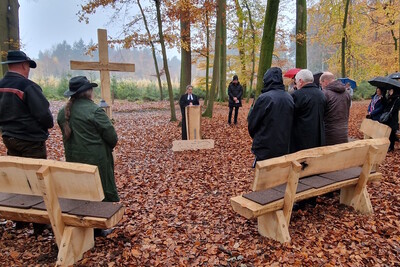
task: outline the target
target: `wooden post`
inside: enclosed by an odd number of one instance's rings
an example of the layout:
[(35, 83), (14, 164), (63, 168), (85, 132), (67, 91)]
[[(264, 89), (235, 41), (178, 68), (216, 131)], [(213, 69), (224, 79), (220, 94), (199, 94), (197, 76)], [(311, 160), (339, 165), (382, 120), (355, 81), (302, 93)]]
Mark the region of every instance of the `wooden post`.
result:
[(101, 87), (101, 96), (106, 102), (110, 107), (107, 114), (112, 119), (112, 102), (110, 86), (110, 71), (135, 72), (135, 65), (126, 63), (109, 63), (108, 51), (107, 32), (105, 29), (98, 29), (98, 36), (99, 58), (99, 62), (88, 62), (76, 61), (70, 60), (71, 70), (96, 70), (100, 71)]

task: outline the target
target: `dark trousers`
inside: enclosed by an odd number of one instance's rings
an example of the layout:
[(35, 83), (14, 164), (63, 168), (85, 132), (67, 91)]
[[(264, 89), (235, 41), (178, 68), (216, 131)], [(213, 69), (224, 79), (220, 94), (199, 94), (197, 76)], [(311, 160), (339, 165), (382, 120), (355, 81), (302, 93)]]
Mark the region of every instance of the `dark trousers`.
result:
[(186, 123), (186, 119), (184, 114), (182, 114), (182, 123), (181, 121), (182, 127), (181, 125), (182, 129), (182, 140), (186, 140), (188, 139), (187, 136)]
[(234, 124), (237, 124), (238, 113), (239, 107), (237, 107), (229, 106), (229, 110), (228, 123), (231, 124), (231, 120), (232, 116), (233, 108), (235, 108), (234, 119)]
[(45, 141), (28, 141), (19, 139), (12, 137), (7, 136), (3, 136), (3, 141), (7, 149), (7, 155), (11, 156), (15, 156), (33, 158), (39, 158), (46, 159), (47, 157)]
[[(7, 136), (3, 136), (3, 141), (7, 149), (7, 155), (12, 156), (35, 158), (47, 159), (47, 157), (45, 141), (28, 141), (19, 139), (12, 137)], [(34, 233), (37, 234), (41, 234), (46, 227), (46, 225), (35, 223), (33, 223)], [(30, 223), (16, 221), (16, 228), (19, 229), (27, 227)]]
[(397, 133), (396, 129), (394, 129), (392, 128), (391, 132), (389, 137), (390, 143), (389, 149), (393, 150), (395, 145), (395, 141), (397, 141), (396, 131)]

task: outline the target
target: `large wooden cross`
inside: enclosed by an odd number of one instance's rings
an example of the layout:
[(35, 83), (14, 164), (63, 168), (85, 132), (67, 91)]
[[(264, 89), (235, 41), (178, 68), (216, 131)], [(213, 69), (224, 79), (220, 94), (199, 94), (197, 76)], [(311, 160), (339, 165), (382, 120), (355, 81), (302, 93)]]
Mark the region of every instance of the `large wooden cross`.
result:
[(99, 58), (99, 62), (90, 62), (76, 61), (70, 60), (71, 70), (96, 70), (100, 71), (101, 87), (101, 95), (102, 99), (106, 101), (110, 108), (106, 109), (108, 117), (112, 118), (112, 103), (110, 85), (110, 71), (135, 72), (135, 65), (126, 63), (109, 63), (108, 51), (107, 32), (105, 29), (98, 29), (98, 40)]

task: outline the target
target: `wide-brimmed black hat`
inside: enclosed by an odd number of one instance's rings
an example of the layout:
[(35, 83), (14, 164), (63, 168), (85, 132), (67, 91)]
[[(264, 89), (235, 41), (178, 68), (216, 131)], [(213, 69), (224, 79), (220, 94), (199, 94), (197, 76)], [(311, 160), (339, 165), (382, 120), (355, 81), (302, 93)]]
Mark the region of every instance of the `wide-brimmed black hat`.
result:
[(94, 87), (96, 87), (99, 85), (95, 83), (90, 83), (90, 81), (84, 76), (77, 76), (72, 78), (71, 78), (69, 82), (69, 90), (68, 90), (64, 92), (64, 96), (69, 97), (76, 94), (83, 92)]
[(9, 64), (25, 62), (29, 62), (30, 69), (31, 68), (36, 68), (37, 65), (35, 61), (31, 60), (24, 52), (17, 50), (10, 50), (7, 55), (7, 59), (5, 62), (1, 62), (1, 64)]

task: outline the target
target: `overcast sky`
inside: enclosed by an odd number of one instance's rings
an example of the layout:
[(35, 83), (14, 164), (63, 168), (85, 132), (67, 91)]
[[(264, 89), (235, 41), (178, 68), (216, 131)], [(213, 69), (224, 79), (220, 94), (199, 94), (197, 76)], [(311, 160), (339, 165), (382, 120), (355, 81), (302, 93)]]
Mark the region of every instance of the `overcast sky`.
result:
[(22, 50), (26, 52), (31, 58), (37, 58), (40, 50), (43, 51), (50, 49), (55, 45), (64, 41), (64, 40), (71, 45), (75, 42), (82, 38), (86, 45), (91, 39), (97, 44), (97, 28), (107, 29), (109, 36), (116, 32), (116, 30), (107, 25), (109, 18), (104, 11), (98, 11), (94, 16), (90, 16), (90, 23), (78, 22), (78, 18), (77, 13), (80, 9), (80, 4), (84, 1), (80, 0), (19, 0), (20, 6), (19, 12), (20, 28), (20, 37), (23, 45)]

